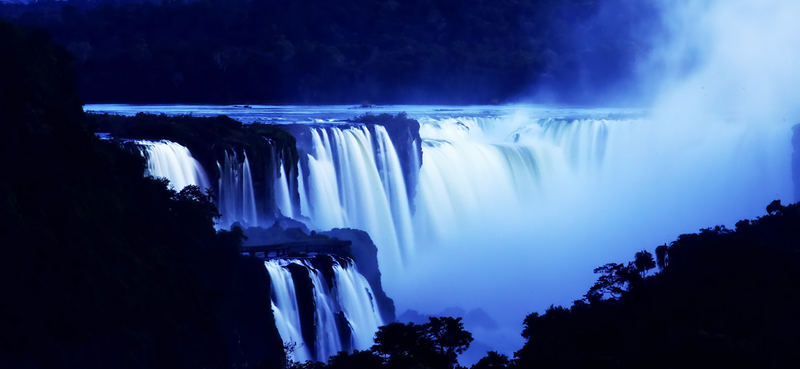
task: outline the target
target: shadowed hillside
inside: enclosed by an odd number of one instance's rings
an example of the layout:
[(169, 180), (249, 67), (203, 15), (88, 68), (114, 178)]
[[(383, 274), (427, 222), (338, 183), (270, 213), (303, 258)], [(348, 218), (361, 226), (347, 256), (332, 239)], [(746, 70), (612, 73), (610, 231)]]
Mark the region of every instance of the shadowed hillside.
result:
[(212, 224), (217, 212), (209, 198), (192, 186), (178, 193), (168, 190), (165, 182), (142, 176), (145, 161), (138, 155), (121, 150), (116, 144), (100, 141), (85, 127), (80, 102), (76, 94), (67, 53), (52, 43), (42, 32), (24, 30), (0, 21), (0, 49), (5, 51), (0, 63), (0, 132), (5, 142), (0, 152), (7, 160), (4, 179), (0, 183), (0, 249), (0, 290), (4, 291), (0, 312), (3, 321), (0, 333), (0, 366), (21, 368), (179, 368), (278, 367), (284, 358), (283, 348), (269, 308), (269, 283), (262, 263), (239, 255), (240, 232), (216, 232)]

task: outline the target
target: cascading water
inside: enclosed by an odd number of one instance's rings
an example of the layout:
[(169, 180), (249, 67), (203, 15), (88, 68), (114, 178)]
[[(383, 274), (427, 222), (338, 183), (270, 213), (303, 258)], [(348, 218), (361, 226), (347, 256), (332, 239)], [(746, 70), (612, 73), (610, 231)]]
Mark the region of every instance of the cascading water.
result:
[(776, 198), (791, 199), (790, 150), (787, 126), (755, 126), (727, 120), (673, 130), (679, 122), (660, 123), (640, 113), (608, 114), (600, 111), (576, 115), (533, 112), (458, 117), (438, 115), (419, 117), (424, 148), (413, 217), (417, 252), (408, 270), (398, 275), (387, 269), (385, 288), (403, 307), (435, 312), (445, 306), (482, 307), (500, 320), (503, 326), (513, 327), (526, 312), (545, 308), (552, 303), (567, 304), (582, 294), (594, 278), (592, 268), (608, 262), (629, 259), (635, 251), (669, 242), (679, 234), (718, 224), (733, 225), (736, 220), (759, 215), (767, 203)]
[(189, 185), (194, 185), (204, 188), (209, 188), (209, 181), (207, 176), (200, 163), (195, 160), (187, 148), (177, 143), (166, 140), (155, 141), (141, 140), (134, 141), (139, 147), (140, 152), (147, 160), (147, 166), (145, 174), (157, 178), (165, 178), (169, 180), (172, 188), (178, 191)]
[[(476, 226), (485, 221), (490, 211), (499, 211), (493, 216), (502, 217), (514, 210), (526, 208), (532, 211), (541, 206), (542, 198), (578, 181), (586, 180), (583, 174), (596, 172), (602, 165), (608, 133), (608, 120), (593, 120), (511, 119), (507, 117), (450, 117), (421, 119), (421, 135), (423, 139), (423, 164), (420, 172), (418, 194), (416, 200), (415, 228), (417, 232), (417, 242), (428, 244), (459, 236), (463, 227)], [(634, 121), (613, 121), (616, 126), (629, 126)]]
[(316, 269), (309, 267), (309, 273), (314, 289), (314, 301), (316, 309), (315, 314), (316, 338), (315, 346), (317, 355), (316, 359), (320, 361), (324, 361), (329, 357), (345, 349), (341, 341), (336, 319), (336, 313), (338, 306), (332, 295), (328, 286), (323, 282), (323, 278), (320, 272)]
[[(329, 357), (343, 350), (355, 349), (364, 350), (371, 346), (374, 334), (383, 323), (374, 293), (366, 279), (351, 261), (334, 261), (332, 265), (333, 285), (328, 285), (321, 271), (305, 259), (291, 259), (289, 260), (267, 260), (265, 264), (271, 280), (272, 292), (272, 305), (279, 332), (285, 344), (294, 346), (293, 359), (300, 362), (308, 360), (326, 361)], [(313, 297), (315, 309), (313, 322), (302, 322), (299, 316), (297, 295), (291, 273), (286, 269), (289, 264), (299, 265), (306, 269), (313, 286)], [(302, 335), (302, 324), (313, 324), (315, 328), (315, 342), (304, 342)], [(337, 314), (343, 314), (347, 324), (337, 323)], [(350, 342), (342, 342), (342, 337), (349, 337)], [(342, 334), (341, 329), (348, 330), (347, 334)]]
[[(392, 142), (381, 125), (311, 123), (306, 129), (308, 146), (298, 147), (301, 158), (298, 168), (281, 161), (270, 178), (277, 210), (309, 222), (312, 228), (352, 227), (366, 230), (376, 242), (384, 286), (400, 307), (436, 313), (445, 306), (482, 307), (509, 329), (495, 338), (517, 337), (519, 319), (530, 311), (541, 310), (551, 303), (567, 304), (582, 294), (595, 277), (590, 271), (599, 264), (629, 259), (633, 252), (671, 241), (679, 234), (762, 214), (764, 205), (775, 199), (792, 200), (790, 130), (787, 122), (745, 122), (730, 117), (705, 120), (649, 116), (642, 112), (606, 109), (568, 109), (544, 107), (492, 107), (458, 108), (459, 113), (405, 105), (396, 109), (410, 112), (420, 123), (420, 141)], [(398, 164), (398, 152), (408, 152), (420, 171), (404, 171)], [(410, 143), (422, 145), (422, 156), (404, 146)], [(357, 306), (349, 306), (347, 315), (360, 310)], [(520, 344), (516, 340), (503, 346), (510, 348)], [(357, 113), (345, 109), (342, 115), (352, 116)], [(297, 201), (291, 183), (297, 183)], [(326, 293), (337, 294), (335, 285)], [(318, 350), (334, 350), (335, 344)], [(413, 199), (402, 194), (417, 193)]]
[(222, 215), (218, 223), (224, 227), (228, 227), (238, 221), (244, 226), (258, 226), (258, 221), (252, 176), (249, 161), (245, 152), (240, 162), (237, 152), (226, 151), (223, 163), (216, 162), (219, 171), (218, 194), (218, 208)]
[(290, 186), (290, 180), (287, 175), (284, 162), (282, 160), (278, 166), (278, 171), (274, 181), (275, 196), (276, 206), (283, 216), (292, 218), (295, 217), (294, 208), (291, 197)]
[(291, 274), (285, 267), (290, 261), (282, 260), (267, 260), (265, 265), (270, 277), (272, 294), (271, 298), (272, 308), (279, 333), (285, 344), (293, 348), (292, 354), (295, 360), (302, 362), (311, 359), (310, 352), (307, 345), (305, 345), (301, 332), (301, 325), (297, 300), (297, 296), (293, 280)]
[(403, 172), (395, 147), (384, 127), (375, 124), (374, 133), (366, 126), (334, 127), (325, 128), (315, 127), (310, 128), (312, 150), (306, 154), (308, 166), (308, 189), (301, 189), (307, 197), (301, 198), (302, 208), (308, 208), (308, 216), (315, 228), (326, 229), (340, 227), (351, 227), (366, 230), (381, 248), (381, 267), (399, 266), (413, 245), (413, 235), (410, 206)]
[(373, 337), (379, 326), (383, 324), (373, 292), (366, 279), (357, 270), (353, 264), (343, 266), (336, 263), (333, 267), (336, 283), (335, 289), (338, 301), (352, 329), (353, 347), (360, 350), (368, 349), (373, 343)]

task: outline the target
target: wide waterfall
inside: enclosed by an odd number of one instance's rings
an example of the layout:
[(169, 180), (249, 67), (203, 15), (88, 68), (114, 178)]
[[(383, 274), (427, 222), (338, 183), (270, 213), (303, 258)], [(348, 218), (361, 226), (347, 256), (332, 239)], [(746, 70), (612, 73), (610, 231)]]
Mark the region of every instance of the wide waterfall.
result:
[[(676, 115), (658, 116), (642, 111), (619, 109), (582, 109), (524, 106), (484, 107), (400, 107), (388, 107), (383, 111), (406, 111), (420, 123), (419, 136), (402, 142), (392, 137), (393, 127), (379, 123), (362, 124), (342, 120), (359, 114), (345, 106), (307, 112), (312, 118), (288, 129), (297, 138), (298, 162), (277, 160), (267, 177), (271, 200), (253, 199), (248, 179), (250, 168), (243, 153), (220, 164), (220, 192), (233, 187), (237, 205), (226, 208), (227, 198), (219, 204), (228, 225), (233, 222), (260, 224), (253, 202), (272, 201), (279, 213), (303, 221), (313, 230), (348, 227), (366, 230), (376, 243), (385, 291), (397, 301), (398, 308), (434, 313), (446, 307), (481, 308), (497, 319), (504, 332), (482, 332), (479, 338), (509, 349), (519, 345), (518, 322), (527, 312), (541, 310), (552, 304), (568, 304), (583, 293), (596, 277), (591, 272), (596, 266), (628, 259), (635, 252), (671, 241), (680, 234), (761, 215), (766, 204), (775, 199), (793, 201), (791, 166), (791, 122), (753, 122), (735, 117), (718, 117), (700, 122)], [(369, 318), (366, 299), (351, 301), (330, 297), (350, 282), (337, 280), (337, 286), (319, 287), (314, 299), (320, 307), (330, 306), (330, 312), (343, 311), (351, 326), (354, 341), (364, 338), (376, 325)], [(301, 339), (302, 331), (288, 311), (292, 297), (288, 290), (275, 305), (286, 322), (281, 333), (287, 342)], [(348, 346), (331, 335), (316, 339), (324, 344), (295, 350), (298, 357), (312, 357)], [(242, 120), (281, 122), (284, 116), (274, 116), (271, 109), (236, 110)], [(325, 309), (318, 311), (317, 325), (331, 327), (334, 320)], [(172, 169), (157, 175), (173, 178)], [(420, 153), (408, 145), (421, 145)], [(150, 168), (157, 165), (150, 154)], [(325, 277), (313, 282), (325, 284)]]
[[(776, 198), (791, 200), (790, 144), (787, 125), (756, 126), (734, 121), (710, 122), (673, 132), (669, 127), (683, 122), (660, 123), (642, 114), (568, 114), (548, 112), (513, 111), (506, 114), (469, 116), (420, 115), (423, 156), (413, 218), (416, 252), (408, 268), (397, 276), (387, 269), (386, 290), (402, 305), (425, 311), (439, 311), (445, 306), (482, 307), (501, 320), (501, 325), (512, 327), (531, 307), (532, 301), (542, 301), (533, 309), (542, 309), (554, 302), (566, 304), (582, 294), (594, 278), (591, 271), (597, 265), (628, 258), (633, 252), (668, 242), (679, 234), (722, 223), (731, 226), (739, 219), (761, 215), (765, 204)], [(426, 299), (419, 299), (421, 285)], [(570, 265), (569, 271), (556, 266)], [(513, 337), (509, 331), (502, 337)]]
[(205, 171), (197, 160), (194, 159), (187, 148), (177, 143), (166, 140), (155, 141), (143, 140), (136, 140), (135, 143), (140, 147), (140, 152), (147, 160), (147, 166), (145, 174), (157, 178), (167, 178), (170, 182), (171, 187), (178, 191), (189, 185), (194, 185), (204, 188), (209, 188), (209, 181)]
[[(330, 271), (333, 276), (331, 281), (326, 280), (323, 272), (306, 259), (283, 259), (264, 261), (270, 277), (272, 289), (272, 305), (279, 332), (285, 344), (294, 348), (292, 355), (295, 361), (303, 362), (310, 359), (323, 361), (342, 350), (367, 349), (372, 345), (373, 335), (383, 323), (373, 292), (368, 282), (351, 261), (334, 260)], [(308, 274), (312, 286), (314, 313), (314, 321), (302, 321), (299, 312), (299, 296), (296, 285), (288, 268), (292, 264), (302, 267)], [(310, 327), (315, 331), (314, 342), (307, 342), (303, 337), (302, 331)], [(344, 320), (337, 318), (342, 315)]]

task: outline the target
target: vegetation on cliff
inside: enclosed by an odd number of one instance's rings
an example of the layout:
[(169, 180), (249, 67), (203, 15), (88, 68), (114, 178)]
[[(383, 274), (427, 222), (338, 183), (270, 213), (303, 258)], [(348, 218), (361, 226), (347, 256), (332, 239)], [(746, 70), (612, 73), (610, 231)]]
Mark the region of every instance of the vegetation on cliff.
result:
[(284, 353), (269, 307), (269, 288), (263, 265), (239, 255), (240, 233), (214, 231), (213, 222), (216, 210), (208, 198), (196, 188), (189, 187), (178, 194), (168, 189), (164, 181), (143, 177), (144, 161), (140, 156), (120, 149), (118, 145), (97, 139), (87, 127), (75, 89), (67, 53), (52, 43), (42, 32), (24, 30), (0, 21), (0, 49), (5, 50), (0, 62), (0, 133), (4, 140), (0, 153), (7, 161), (4, 178), (0, 183), (0, 249), (0, 288), (3, 292), (3, 302), (0, 306), (0, 366), (26, 368), (222, 368), (247, 365), (279, 366)]
[[(251, 124), (243, 124), (226, 116), (206, 117), (160, 115), (140, 113), (133, 116), (126, 116), (106, 114), (85, 114), (85, 120), (89, 128), (95, 132), (107, 133), (118, 139), (130, 139), (169, 140), (187, 147), (205, 169), (212, 183), (216, 184), (220, 174), (216, 169), (218, 163), (225, 163), (226, 153), (236, 153), (239, 161), (243, 160), (245, 153), (250, 164), (255, 194), (256, 198), (262, 200), (256, 203), (260, 214), (272, 214), (276, 210), (267, 208), (272, 202), (274, 179), (278, 172), (278, 167), (283, 161), (287, 176), (292, 178), (296, 177), (298, 154), (294, 136), (280, 126), (255, 123)], [(292, 196), (298, 197), (297, 182), (290, 182)], [(295, 198), (293, 202), (298, 203), (300, 198)]]

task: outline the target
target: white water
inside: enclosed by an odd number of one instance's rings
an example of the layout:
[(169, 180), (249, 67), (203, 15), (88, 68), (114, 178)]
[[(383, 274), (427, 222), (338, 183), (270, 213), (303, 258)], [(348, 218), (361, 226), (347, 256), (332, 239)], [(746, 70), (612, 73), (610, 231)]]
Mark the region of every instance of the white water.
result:
[(204, 188), (209, 188), (209, 181), (207, 176), (200, 163), (195, 160), (187, 148), (174, 142), (166, 140), (155, 141), (141, 140), (134, 141), (140, 147), (140, 152), (147, 160), (147, 166), (145, 174), (157, 178), (164, 178), (168, 179), (172, 188), (178, 191), (189, 185), (194, 185)]
[(314, 299), (316, 308), (315, 319), (315, 323), (317, 328), (315, 346), (316, 344), (317, 352), (316, 360), (325, 362), (327, 358), (343, 350), (344, 348), (340, 339), (336, 321), (335, 312), (339, 310), (336, 302), (333, 298), (326, 283), (324, 283), (321, 273), (317, 270), (312, 268), (306, 264), (309, 269), (309, 274), (311, 278), (314, 289)]
[(294, 210), (291, 199), (290, 186), (290, 182), (286, 172), (284, 163), (281, 161), (278, 167), (278, 172), (274, 179), (275, 198), (276, 204), (282, 215), (289, 218), (295, 217)]
[(784, 123), (756, 126), (732, 119), (672, 130), (669, 124), (638, 115), (611, 118), (603, 114), (562, 118), (532, 110), (521, 109), (497, 116), (418, 117), (422, 125), (423, 155), (414, 216), (417, 254), (402, 275), (385, 274), (386, 290), (398, 303), (400, 312), (406, 307), (434, 313), (448, 306), (482, 307), (505, 326), (514, 328), (503, 336), (517, 337), (520, 319), (528, 312), (541, 310), (552, 304), (568, 304), (582, 295), (595, 277), (591, 272), (596, 265), (630, 260), (634, 252), (674, 240), (678, 235), (719, 224), (733, 225), (737, 220), (763, 215), (765, 205), (775, 198), (792, 201), (790, 126)]
[[(595, 278), (591, 269), (603, 263), (629, 261), (634, 252), (672, 241), (680, 234), (719, 224), (733, 225), (737, 220), (762, 215), (766, 204), (775, 199), (793, 202), (790, 164), (792, 119), (744, 119), (734, 114), (707, 115), (701, 121), (678, 114), (659, 114), (655, 117), (636, 112), (595, 109), (564, 109), (526, 106), (459, 108), (459, 112), (438, 112), (432, 107), (392, 107), (421, 121), (423, 157), (415, 198), (402, 201), (397, 172), (392, 169), (392, 153), (379, 132), (357, 127), (311, 128), (313, 152), (300, 153), (308, 158), (308, 182), (301, 188), (299, 209), (318, 229), (345, 226), (366, 229), (377, 243), (385, 289), (395, 300), (400, 312), (408, 308), (434, 313), (452, 305), (467, 309), (481, 307), (508, 329), (494, 336), (493, 343), (511, 350), (519, 344), (520, 320), (529, 312), (540, 311), (552, 304), (568, 304), (582, 295)], [(403, 202), (415, 209), (407, 226), (402, 208)], [(409, 228), (414, 237), (411, 242), (402, 238)], [(357, 113), (341, 108), (349, 118)]]
[[(372, 346), (374, 334), (383, 323), (373, 292), (366, 279), (358, 271), (353, 263), (342, 265), (337, 262), (333, 265), (334, 284), (331, 288), (324, 279), (322, 273), (305, 260), (297, 260), (272, 260), (264, 262), (271, 279), (272, 292), (272, 306), (279, 332), (285, 344), (295, 343), (293, 360), (301, 362), (311, 359), (324, 362), (329, 357), (347, 348), (363, 350)], [(298, 312), (298, 303), (291, 274), (286, 267), (291, 263), (303, 266), (308, 272), (312, 282), (314, 301), (316, 307), (314, 321), (316, 328), (316, 340), (312, 343), (304, 342), (301, 332), (301, 322)], [(336, 321), (336, 316), (339, 312), (343, 313), (349, 325), (351, 341), (346, 346), (340, 339)]]
[(219, 196), (217, 205), (222, 216), (219, 221), (220, 226), (228, 227), (238, 221), (245, 227), (258, 225), (258, 220), (252, 178), (249, 161), (245, 152), (241, 161), (240, 161), (236, 152), (226, 152), (223, 164), (217, 163), (219, 173), (218, 192)]
[(349, 127), (311, 128), (313, 151), (307, 154), (309, 171), (307, 198), (301, 199), (301, 203), (307, 204), (310, 221), (316, 228), (325, 229), (340, 227), (351, 227), (366, 230), (377, 244), (381, 245), (381, 267), (391, 268), (402, 265), (405, 254), (412, 249), (413, 232), (411, 226), (411, 213), (402, 171), (396, 150), (384, 127), (376, 126), (374, 135), (366, 126)]
[(383, 323), (373, 292), (365, 277), (359, 273), (354, 264), (343, 266), (336, 263), (333, 267), (336, 279), (335, 293), (340, 306), (351, 327), (353, 343), (353, 348), (360, 350), (365, 350), (372, 346), (375, 333)]
[(285, 345), (293, 346), (292, 358), (296, 361), (303, 362), (312, 358), (307, 345), (304, 342), (301, 332), (301, 325), (295, 289), (291, 273), (285, 267), (291, 261), (279, 260), (270, 260), (265, 262), (265, 266), (270, 276), (272, 296), (271, 297), (272, 308), (279, 333)]

